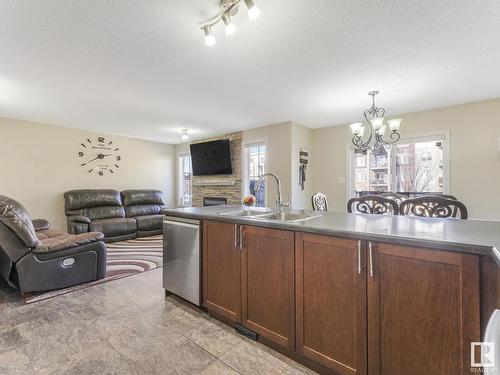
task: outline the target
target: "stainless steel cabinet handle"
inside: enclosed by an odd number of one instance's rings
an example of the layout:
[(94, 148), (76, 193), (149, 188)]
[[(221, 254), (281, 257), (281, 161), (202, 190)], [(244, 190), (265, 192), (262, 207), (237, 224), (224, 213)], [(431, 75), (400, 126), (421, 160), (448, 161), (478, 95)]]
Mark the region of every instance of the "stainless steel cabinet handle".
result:
[(362, 269), (361, 266), (361, 249), (362, 245), (361, 240), (358, 240), (358, 274), (361, 274)]
[(236, 224), (234, 224), (234, 247), (236, 248), (238, 247), (237, 234), (237, 229), (238, 225)]
[(243, 227), (244, 226), (240, 225), (239, 232), (239, 248), (242, 249), (243, 249), (244, 244), (243, 243)]
[(372, 277), (374, 276), (373, 261), (373, 246), (372, 242), (369, 242), (369, 256), (370, 272), (370, 276)]

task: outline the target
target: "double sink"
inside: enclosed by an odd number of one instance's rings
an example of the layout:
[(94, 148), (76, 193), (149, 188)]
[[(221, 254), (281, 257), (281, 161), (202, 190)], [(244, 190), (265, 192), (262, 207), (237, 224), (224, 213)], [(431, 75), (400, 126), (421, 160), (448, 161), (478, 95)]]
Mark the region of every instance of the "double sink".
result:
[(287, 212), (278, 212), (267, 209), (257, 209), (247, 209), (225, 212), (219, 214), (225, 216), (242, 217), (255, 220), (270, 221), (293, 222), (300, 222), (316, 218), (322, 216), (319, 214), (310, 214), (299, 211), (291, 210)]

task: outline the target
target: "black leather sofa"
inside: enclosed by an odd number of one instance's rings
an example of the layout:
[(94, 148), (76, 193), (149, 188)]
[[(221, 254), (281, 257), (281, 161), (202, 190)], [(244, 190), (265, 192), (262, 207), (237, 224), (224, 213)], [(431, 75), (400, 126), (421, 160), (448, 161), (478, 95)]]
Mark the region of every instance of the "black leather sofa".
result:
[(126, 190), (121, 192), (122, 200), (126, 215), (127, 218), (135, 218), (137, 225), (137, 236), (141, 237), (162, 234), (164, 212), (166, 208), (163, 193), (158, 190)]
[(106, 273), (106, 247), (103, 241), (103, 233), (90, 232), (78, 235), (73, 235), (56, 230), (50, 228), (48, 221), (41, 219), (32, 221), (29, 214), (21, 204), (13, 199), (0, 195), (0, 274), (11, 286), (19, 289), (23, 292), (36, 292), (63, 288), (104, 278)]
[(162, 220), (165, 204), (162, 191), (156, 190), (126, 190), (121, 193), (115, 190), (93, 189), (67, 191), (64, 195), (65, 201), (65, 211), (67, 218), (68, 232), (76, 234), (94, 231), (103, 232), (105, 242), (114, 242), (162, 233)]

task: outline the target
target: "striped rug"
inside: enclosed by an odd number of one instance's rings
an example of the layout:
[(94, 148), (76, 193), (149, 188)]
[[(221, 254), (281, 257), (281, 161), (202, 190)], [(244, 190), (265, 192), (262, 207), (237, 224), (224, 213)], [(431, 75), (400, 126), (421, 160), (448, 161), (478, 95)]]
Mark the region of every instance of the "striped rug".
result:
[(100, 280), (71, 287), (42, 293), (28, 293), (23, 295), (24, 299), (26, 303), (32, 303), (75, 291), (121, 278), (162, 267), (163, 243), (162, 235), (145, 237), (107, 244), (107, 266), (106, 277)]

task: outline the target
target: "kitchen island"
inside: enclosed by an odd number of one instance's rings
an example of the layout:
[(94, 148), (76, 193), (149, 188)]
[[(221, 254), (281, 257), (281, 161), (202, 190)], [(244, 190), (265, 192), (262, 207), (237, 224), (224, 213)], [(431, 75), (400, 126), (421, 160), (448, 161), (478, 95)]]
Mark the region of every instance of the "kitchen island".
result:
[[(480, 341), (492, 312), (500, 307), (500, 237), (500, 222), (435, 219), (323, 212), (320, 216), (298, 221), (273, 220), (265, 217), (246, 217), (239, 205), (167, 210), (166, 216), (200, 220), (202, 224), (201, 257), (202, 305), (212, 315), (319, 372), (337, 374), (441, 374), (445, 375), (477, 373), (471, 367), (470, 343)], [(319, 213), (301, 211), (302, 216), (311, 216)]]

